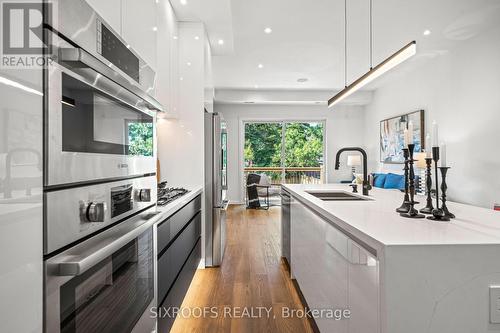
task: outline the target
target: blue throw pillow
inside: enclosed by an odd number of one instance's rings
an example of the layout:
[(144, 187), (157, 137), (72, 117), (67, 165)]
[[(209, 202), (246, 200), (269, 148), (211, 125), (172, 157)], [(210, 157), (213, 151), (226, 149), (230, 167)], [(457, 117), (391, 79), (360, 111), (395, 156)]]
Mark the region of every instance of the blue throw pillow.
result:
[(373, 182), (374, 187), (383, 188), (384, 188), (385, 183), (386, 181), (386, 177), (387, 175), (382, 173), (378, 174), (379, 173), (375, 173), (373, 174), (374, 178), (374, 184)]
[(387, 174), (384, 186), (385, 189), (404, 189), (405, 185), (405, 182), (404, 175), (399, 175), (391, 173)]

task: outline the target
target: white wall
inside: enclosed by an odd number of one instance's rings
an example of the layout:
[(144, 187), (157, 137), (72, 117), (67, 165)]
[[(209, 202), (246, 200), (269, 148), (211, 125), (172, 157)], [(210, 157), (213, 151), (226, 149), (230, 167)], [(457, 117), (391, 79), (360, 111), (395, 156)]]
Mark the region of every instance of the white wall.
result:
[(364, 120), (363, 108), (354, 106), (340, 107), (334, 111), (323, 106), (244, 105), (228, 104), (221, 104), (215, 103), (215, 111), (223, 114), (228, 126), (228, 192), (229, 200), (240, 203), (244, 201), (243, 191), (242, 160), (240, 146), (241, 136), (244, 132), (242, 125), (243, 120), (326, 120), (326, 140), (327, 182), (334, 182), (344, 179), (350, 179), (350, 172), (345, 162), (347, 154), (343, 157), (342, 170), (334, 171), (334, 160), (337, 150), (346, 146), (359, 146), (364, 142), (362, 125)]
[(449, 199), (470, 204), (491, 208), (494, 202), (500, 202), (500, 178), (498, 174), (500, 167), (500, 156), (499, 152), (500, 134), (498, 127), (500, 123), (500, 43), (498, 42), (500, 34), (500, 23), (470, 40), (460, 42), (457, 46), (423, 62), (412, 70), (408, 70), (375, 92), (373, 102), (366, 107), (365, 142), (371, 157), (370, 162), (371, 169), (395, 169), (378, 163), (379, 145), (379, 120), (424, 108), (426, 114), (426, 128), (428, 132), (434, 119), (440, 124), (440, 140), (446, 141), (448, 148), (448, 163), (452, 168), (449, 172)]

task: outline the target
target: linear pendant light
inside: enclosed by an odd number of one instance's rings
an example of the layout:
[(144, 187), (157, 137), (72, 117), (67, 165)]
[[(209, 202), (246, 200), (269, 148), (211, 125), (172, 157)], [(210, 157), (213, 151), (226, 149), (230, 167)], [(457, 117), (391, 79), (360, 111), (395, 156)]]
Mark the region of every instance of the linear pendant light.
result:
[[(416, 41), (412, 41), (379, 64), (375, 67), (371, 67), (369, 71), (349, 85), (347, 85), (347, 74), (345, 74), (346, 85), (344, 89), (328, 100), (328, 107), (332, 107), (358, 90), (372, 81), (416, 54)], [(372, 37), (372, 3), (370, 0), (370, 62), (372, 62), (372, 52), (373, 46)], [(345, 9), (345, 48), (347, 49), (347, 9)], [(345, 52), (345, 73), (347, 73), (347, 51)], [(345, 1), (345, 5), (347, 6), (347, 1)]]

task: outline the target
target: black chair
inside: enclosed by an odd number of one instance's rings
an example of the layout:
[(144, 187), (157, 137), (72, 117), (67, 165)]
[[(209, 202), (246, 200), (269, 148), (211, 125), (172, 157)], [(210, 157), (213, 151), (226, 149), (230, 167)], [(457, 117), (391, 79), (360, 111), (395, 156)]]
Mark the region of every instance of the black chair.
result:
[[(246, 199), (246, 209), (269, 209), (270, 205), (269, 196), (269, 192), (270, 184), (261, 184), (261, 180), (263, 175), (253, 173), (249, 173), (247, 177), (246, 182), (246, 193), (247, 191)], [(264, 206), (262, 206), (260, 201), (260, 197), (264, 197)]]

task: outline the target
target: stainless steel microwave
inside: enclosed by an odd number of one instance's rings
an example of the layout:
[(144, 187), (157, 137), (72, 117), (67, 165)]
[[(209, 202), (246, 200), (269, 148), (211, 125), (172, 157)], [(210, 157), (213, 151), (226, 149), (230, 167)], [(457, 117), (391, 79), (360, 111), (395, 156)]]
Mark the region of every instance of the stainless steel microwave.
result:
[(45, 187), (118, 179), (153, 174), (156, 170), (156, 111), (162, 111), (163, 107), (152, 95), (154, 88), (154, 72), (97, 14), (85, 1), (50, 1), (58, 6), (56, 19), (45, 27), (50, 44), (49, 59), (45, 79)]

